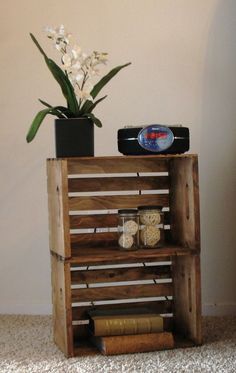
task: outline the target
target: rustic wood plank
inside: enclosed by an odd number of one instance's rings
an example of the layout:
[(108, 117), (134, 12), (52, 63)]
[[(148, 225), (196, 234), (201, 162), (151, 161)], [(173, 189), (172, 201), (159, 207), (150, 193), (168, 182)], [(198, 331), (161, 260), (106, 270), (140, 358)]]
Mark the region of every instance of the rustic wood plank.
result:
[(190, 255), (196, 253), (196, 251), (191, 249), (185, 248), (181, 246), (170, 245), (162, 248), (152, 249), (141, 249), (134, 251), (126, 251), (122, 250), (117, 247), (101, 248), (84, 248), (76, 247), (72, 248), (72, 257), (67, 259), (70, 263), (82, 265), (94, 265), (107, 264), (130, 263), (136, 263), (152, 261), (165, 260), (172, 260), (169, 258), (173, 256), (186, 255)]
[(106, 157), (99, 157), (91, 158), (87, 157), (81, 158), (72, 158), (68, 159), (68, 166), (69, 174), (82, 174), (115, 173), (129, 173), (152, 172), (168, 172), (168, 163), (169, 159), (168, 156), (150, 156), (143, 157), (135, 156), (130, 156), (126, 157), (122, 156)]
[(157, 155), (135, 156), (127, 156), (97, 157), (93, 157), (67, 158), (68, 162), (68, 166), (69, 174), (73, 175), (74, 174), (111, 173), (119, 173), (125, 172), (129, 173), (146, 172), (164, 172), (168, 171), (168, 160), (175, 158), (187, 158), (193, 156), (190, 154), (178, 154), (174, 155)]
[(48, 193), (49, 221), (49, 240), (50, 250), (53, 251), (59, 255), (67, 257), (71, 257), (70, 245), (69, 222), (68, 196), (67, 173), (67, 162), (63, 160), (59, 160), (55, 161), (51, 160), (47, 162), (47, 178)]
[(69, 263), (65, 263), (65, 264), (57, 259), (56, 255), (51, 255), (52, 292), (53, 312), (53, 324), (54, 340), (63, 353), (67, 356), (73, 356), (72, 324), (72, 310), (70, 306), (71, 302), (71, 294), (70, 289), (71, 285), (70, 280), (70, 267)]
[(74, 245), (78, 245), (82, 248), (89, 247), (96, 247), (98, 248), (99, 246), (103, 247), (112, 246), (116, 245), (118, 240), (118, 233), (116, 232), (102, 232), (100, 233), (93, 233), (75, 234), (71, 234), (71, 243), (73, 249)]
[(69, 197), (69, 211), (86, 210), (97, 210), (110, 209), (131, 208), (135, 208), (140, 205), (156, 205), (165, 206), (165, 207), (169, 205), (169, 194), (153, 194), (151, 195), (129, 195), (109, 196), (111, 195), (105, 196), (91, 196)]
[(173, 263), (173, 272), (174, 294), (174, 328), (177, 333), (179, 333), (193, 341), (197, 344), (201, 344), (202, 340), (201, 325), (201, 295), (200, 272), (200, 259), (199, 255), (192, 255), (194, 256), (178, 257), (174, 258)]
[(195, 246), (200, 252), (200, 210), (199, 191), (199, 181), (198, 162), (198, 157), (196, 156), (197, 157), (193, 157), (192, 166), (193, 187), (193, 207), (192, 205), (194, 217), (195, 239)]
[(171, 278), (171, 267), (167, 265), (160, 266), (148, 266), (133, 268), (116, 268), (97, 270), (91, 270), (85, 271), (86, 270), (71, 271), (71, 284), (77, 284), (106, 282), (127, 281), (141, 280), (158, 279), (164, 279)]
[(118, 223), (118, 214), (98, 214), (94, 215), (70, 215), (70, 229), (87, 228), (98, 228), (117, 227)]
[(123, 177), (117, 177), (109, 178), (111, 177), (91, 178), (68, 178), (68, 188), (69, 192), (84, 192), (103, 191), (138, 190), (145, 190), (168, 189), (169, 185), (169, 176), (149, 176), (129, 177), (125, 176)]
[(89, 342), (88, 338), (81, 338), (81, 336), (77, 333), (78, 327), (74, 327), (76, 328), (73, 328), (74, 332), (74, 348), (73, 355), (74, 357), (89, 356), (100, 355), (100, 353), (96, 347)]
[[(83, 215), (70, 215), (70, 227), (71, 229), (94, 228), (106, 228), (117, 227), (118, 223), (118, 214), (112, 214), (108, 213), (110, 214), (105, 214)], [(164, 224), (168, 225), (169, 223), (170, 225), (170, 213), (168, 212), (164, 212)]]
[(170, 212), (171, 210), (170, 220), (173, 243), (179, 244), (194, 249), (200, 249), (200, 233), (199, 210), (198, 184), (197, 161), (197, 156), (183, 159), (172, 159), (170, 163)]
[(72, 302), (97, 301), (101, 300), (130, 299), (146, 297), (171, 296), (172, 294), (172, 283), (167, 283), (163, 284), (155, 284), (124, 286), (114, 286), (95, 288), (71, 289), (71, 298)]
[(174, 348), (188, 348), (196, 346), (196, 344), (191, 340), (184, 337), (182, 336), (184, 335), (174, 333)]
[(138, 311), (140, 309), (147, 308), (150, 312), (160, 314), (172, 313), (173, 309), (173, 300), (165, 300), (161, 301), (154, 301), (136, 302), (128, 303), (114, 304), (110, 304), (91, 306), (76, 306), (72, 307), (72, 317), (73, 321), (80, 320), (88, 320), (88, 311), (93, 310), (100, 310), (109, 312), (111, 310), (123, 309), (125, 314), (126, 310), (134, 309)]

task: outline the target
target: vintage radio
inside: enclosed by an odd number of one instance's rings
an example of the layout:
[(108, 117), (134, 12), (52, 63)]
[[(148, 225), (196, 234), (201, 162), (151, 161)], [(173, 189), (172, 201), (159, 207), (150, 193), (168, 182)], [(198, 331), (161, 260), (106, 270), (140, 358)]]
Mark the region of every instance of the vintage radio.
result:
[(125, 155), (158, 154), (176, 154), (183, 153), (189, 150), (189, 129), (180, 125), (170, 126), (163, 125), (157, 124), (146, 125), (148, 126), (138, 127), (128, 127), (128, 126), (118, 130), (118, 150)]

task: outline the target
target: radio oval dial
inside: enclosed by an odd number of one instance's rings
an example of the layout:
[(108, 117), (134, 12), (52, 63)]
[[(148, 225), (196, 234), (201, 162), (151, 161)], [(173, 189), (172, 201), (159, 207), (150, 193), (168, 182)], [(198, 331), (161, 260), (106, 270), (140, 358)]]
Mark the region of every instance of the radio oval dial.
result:
[(138, 135), (138, 142), (141, 147), (149, 151), (158, 153), (167, 149), (171, 146), (174, 140), (174, 135), (170, 128), (164, 126), (153, 124), (141, 129)]

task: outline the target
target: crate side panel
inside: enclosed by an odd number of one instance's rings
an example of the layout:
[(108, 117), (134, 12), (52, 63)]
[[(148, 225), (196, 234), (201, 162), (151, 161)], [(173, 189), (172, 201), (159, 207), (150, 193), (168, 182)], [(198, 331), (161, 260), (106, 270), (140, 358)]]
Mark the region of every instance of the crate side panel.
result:
[(173, 243), (181, 245), (188, 248), (200, 250), (200, 229), (199, 206), (199, 193), (198, 180), (197, 157), (193, 155), (192, 157), (182, 158), (181, 159), (175, 158), (171, 160), (170, 165), (170, 214), (171, 234)]
[(72, 356), (73, 352), (72, 337), (72, 312), (71, 308), (70, 281), (70, 268), (69, 264), (65, 264), (57, 259), (56, 255), (51, 255), (51, 269), (52, 291), (53, 315), (53, 324), (54, 340), (57, 345), (66, 356)]
[(67, 170), (67, 165), (66, 161), (58, 160), (48, 160), (47, 163), (48, 191), (49, 232), (50, 250), (61, 256), (66, 257), (71, 257), (70, 242), (69, 221), (68, 198)]
[(173, 276), (174, 298), (174, 317), (175, 331), (190, 339), (197, 344), (201, 344), (202, 340), (201, 329), (201, 294), (200, 271), (200, 259), (198, 255), (191, 255), (189, 256), (173, 258)]

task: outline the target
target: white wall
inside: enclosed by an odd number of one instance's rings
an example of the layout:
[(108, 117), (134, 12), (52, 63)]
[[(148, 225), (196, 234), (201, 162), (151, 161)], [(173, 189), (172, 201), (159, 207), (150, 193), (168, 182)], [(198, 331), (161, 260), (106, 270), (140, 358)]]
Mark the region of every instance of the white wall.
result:
[(33, 117), (40, 107), (37, 98), (41, 98), (53, 104), (63, 104), (61, 93), (29, 37), (29, 31), (35, 34), (48, 54), (57, 56), (42, 31), (44, 26), (64, 23), (73, 34), (77, 35), (82, 46), (89, 51), (95, 49), (110, 52), (110, 67), (131, 61), (132, 65), (120, 73), (103, 92), (109, 95), (96, 112), (103, 122), (103, 129), (96, 130), (96, 155), (117, 155), (116, 138), (117, 129), (126, 124), (146, 124), (155, 122), (168, 124), (181, 123), (190, 127), (191, 135), (191, 152), (199, 153), (200, 161), (201, 221), (202, 229), (202, 284), (204, 313), (236, 313), (235, 272), (236, 254), (236, 210), (235, 205), (236, 169), (235, 165), (236, 147), (236, 25), (234, 21), (236, 14), (236, 1), (229, 0), (70, 0), (66, 2), (51, 0), (32, 1), (26, 0), (17, 1), (9, 0), (1, 6), (0, 36), (1, 40), (1, 86), (1, 136), (0, 159), (1, 180), (0, 187), (1, 254), (0, 269), (0, 313), (49, 313), (51, 309), (50, 269), (47, 224), (46, 157), (54, 157), (53, 118), (47, 118), (34, 142), (28, 145), (24, 138)]

